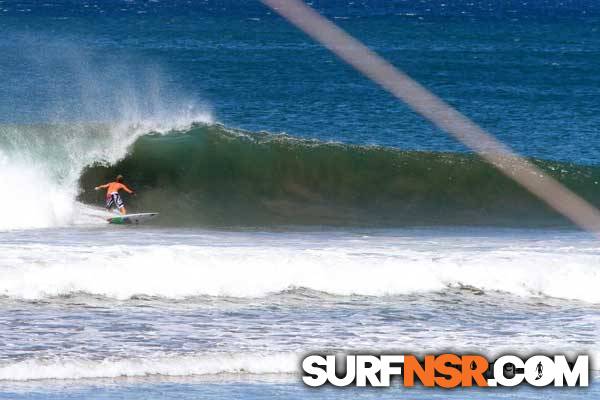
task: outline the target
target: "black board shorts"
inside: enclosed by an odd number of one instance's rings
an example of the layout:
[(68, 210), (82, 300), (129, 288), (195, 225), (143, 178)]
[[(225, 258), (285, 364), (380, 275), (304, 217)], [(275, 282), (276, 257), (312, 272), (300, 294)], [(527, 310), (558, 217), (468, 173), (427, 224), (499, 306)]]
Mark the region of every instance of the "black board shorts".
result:
[(124, 207), (124, 205), (123, 201), (121, 197), (118, 192), (112, 192), (114, 193), (110, 193), (106, 199), (106, 208), (110, 210), (111, 208), (116, 207), (120, 209)]

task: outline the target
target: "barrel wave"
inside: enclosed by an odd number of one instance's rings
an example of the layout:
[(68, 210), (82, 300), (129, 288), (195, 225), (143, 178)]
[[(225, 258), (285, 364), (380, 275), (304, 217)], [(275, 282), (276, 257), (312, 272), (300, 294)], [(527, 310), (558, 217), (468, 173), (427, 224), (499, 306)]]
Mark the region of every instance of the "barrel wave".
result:
[[(219, 124), (193, 124), (189, 129), (173, 131), (168, 134), (151, 133), (138, 138), (131, 146), (126, 156), (115, 163), (96, 163), (85, 168), (79, 180), (81, 202), (100, 205), (103, 196), (90, 189), (99, 183), (110, 180), (118, 173), (125, 174), (127, 180), (139, 193), (138, 197), (127, 199), (131, 210), (161, 211), (159, 223), (167, 225), (235, 226), (312, 225), (380, 226), (385, 227), (419, 225), (469, 225), (534, 226), (563, 225), (567, 222), (475, 155), (459, 153), (409, 151), (373, 146), (361, 146), (301, 139), (286, 135), (231, 129)], [(594, 204), (600, 206), (600, 168), (545, 160), (531, 161)]]

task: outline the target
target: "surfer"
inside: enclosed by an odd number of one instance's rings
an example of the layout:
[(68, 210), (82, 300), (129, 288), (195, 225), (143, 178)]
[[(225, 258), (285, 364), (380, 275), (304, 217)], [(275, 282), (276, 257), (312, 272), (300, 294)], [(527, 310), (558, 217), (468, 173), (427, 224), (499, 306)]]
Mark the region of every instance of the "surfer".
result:
[(119, 190), (124, 190), (130, 194), (135, 195), (135, 192), (122, 183), (124, 179), (122, 175), (118, 175), (115, 181), (102, 185), (95, 187), (96, 191), (103, 189), (107, 189), (106, 198), (106, 207), (109, 211), (114, 207), (118, 208), (121, 215), (126, 215), (126, 209), (123, 200), (119, 194)]

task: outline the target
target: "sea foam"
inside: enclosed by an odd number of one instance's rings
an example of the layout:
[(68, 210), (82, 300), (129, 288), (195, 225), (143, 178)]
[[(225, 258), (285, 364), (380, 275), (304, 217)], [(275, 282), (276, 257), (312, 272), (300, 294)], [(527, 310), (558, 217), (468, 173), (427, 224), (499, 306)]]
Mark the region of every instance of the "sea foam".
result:
[(83, 220), (90, 222), (89, 214), (94, 212), (75, 200), (80, 190), (78, 183), (81, 172), (86, 166), (96, 163), (113, 163), (125, 156), (128, 148), (137, 138), (150, 132), (166, 134), (172, 130), (183, 129), (195, 123), (211, 123), (212, 117), (208, 112), (186, 109), (179, 114), (165, 115), (151, 118), (135, 115), (118, 122), (89, 124), (75, 123), (69, 124), (5, 126), (0, 126), (0, 181), (3, 185), (4, 192), (0, 199), (0, 231), (5, 230), (54, 227), (71, 225)]
[(599, 303), (600, 294), (596, 289), (600, 283), (600, 274), (597, 268), (598, 255), (591, 251), (530, 250), (521, 248), (485, 250), (461, 249), (416, 249), (388, 246), (377, 247), (375, 243), (345, 247), (340, 244), (333, 248), (305, 248), (259, 244), (254, 247), (215, 245), (155, 245), (51, 246), (43, 244), (5, 245), (0, 249), (3, 255), (0, 265), (0, 295), (21, 299), (36, 299), (84, 293), (118, 299), (127, 299), (139, 295), (179, 299), (197, 296), (259, 297), (296, 288), (305, 288), (337, 295), (362, 295), (375, 296), (398, 295), (428, 291), (442, 291), (449, 287), (466, 287), (505, 292), (521, 296), (547, 296)]
[(158, 375), (163, 376), (186, 376), (224, 374), (288, 374), (297, 372), (300, 358), (296, 353), (220, 353), (181, 355), (161, 355), (144, 358), (112, 358), (96, 360), (77, 358), (28, 359), (21, 361), (4, 363), (0, 364), (0, 380), (23, 381), (49, 379), (78, 379), (132, 377), (141, 377)]

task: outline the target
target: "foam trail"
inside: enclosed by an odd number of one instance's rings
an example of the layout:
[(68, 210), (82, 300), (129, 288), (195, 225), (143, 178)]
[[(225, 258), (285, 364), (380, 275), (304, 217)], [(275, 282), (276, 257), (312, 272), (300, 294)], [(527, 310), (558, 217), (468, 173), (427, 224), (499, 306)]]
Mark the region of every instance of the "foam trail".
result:
[(206, 354), (171, 356), (158, 356), (143, 358), (108, 359), (94, 360), (72, 358), (68, 359), (28, 359), (23, 361), (0, 364), (0, 380), (23, 381), (50, 379), (85, 379), (98, 378), (141, 377), (157, 375), (166, 376), (179, 376), (212, 375), (227, 373), (234, 374), (284, 374), (297, 373), (300, 357), (294, 353), (214, 353)]

